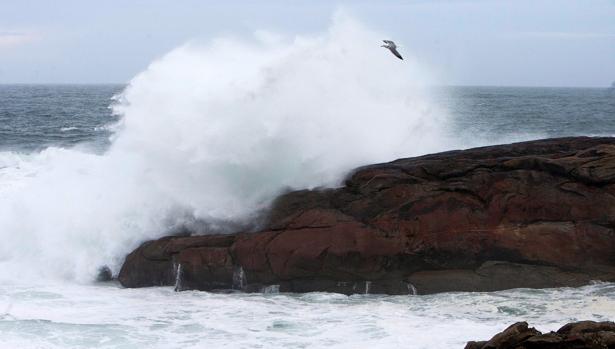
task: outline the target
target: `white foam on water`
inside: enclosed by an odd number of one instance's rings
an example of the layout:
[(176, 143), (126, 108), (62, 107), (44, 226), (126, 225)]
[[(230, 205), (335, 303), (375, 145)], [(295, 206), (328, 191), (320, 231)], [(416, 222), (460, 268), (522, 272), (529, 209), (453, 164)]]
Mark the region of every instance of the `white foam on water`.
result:
[(60, 131), (65, 132), (76, 130), (80, 129), (77, 127), (62, 127), (61, 129), (60, 127)]
[(121, 289), (112, 284), (98, 286), (63, 283), (39, 285), (0, 285), (0, 347), (43, 348), (250, 348), (258, 347), (277, 348), (373, 348), (454, 349), (463, 348), (468, 340), (486, 340), (516, 321), (526, 321), (541, 331), (555, 330), (567, 322), (581, 320), (607, 321), (615, 318), (615, 284), (598, 284), (584, 287), (541, 290), (522, 289), (488, 293), (448, 293), (426, 296), (345, 295), (322, 293), (296, 294), (217, 294), (192, 291), (174, 292), (172, 287), (137, 289)]
[(257, 31), (252, 39), (218, 38), (208, 43), (188, 43), (166, 54), (133, 79), (112, 108), (121, 118), (115, 130), (109, 150), (103, 154), (94, 154), (83, 149), (48, 148), (37, 154), (0, 153), (0, 279), (39, 277), (90, 281), (100, 266), (107, 263), (116, 274), (125, 255), (142, 241), (158, 237), (179, 225), (201, 220), (215, 222), (249, 220), (283, 189), (338, 185), (347, 172), (356, 166), (452, 148), (452, 144), (445, 135), (446, 115), (431, 103), (423, 87), (431, 82), (427, 70), (416, 62), (407, 49), (401, 62), (380, 46), (385, 35), (373, 31), (346, 15), (337, 14), (330, 28), (323, 33), (290, 37)]

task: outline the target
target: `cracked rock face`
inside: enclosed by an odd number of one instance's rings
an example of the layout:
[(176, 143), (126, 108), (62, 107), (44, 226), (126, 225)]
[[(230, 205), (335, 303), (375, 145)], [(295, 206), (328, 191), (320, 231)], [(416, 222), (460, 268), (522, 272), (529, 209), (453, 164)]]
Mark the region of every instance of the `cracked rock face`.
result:
[(346, 293), (421, 294), (448, 291), (489, 291), (520, 287), (551, 287), (584, 285), (592, 280), (615, 281), (615, 138), (576, 137), (544, 140), (447, 152), (362, 167), (352, 173), (341, 188), (334, 189), (293, 191), (281, 196), (272, 204), (267, 222), (259, 232), (163, 238), (145, 243), (128, 255), (119, 275), (120, 282), (127, 287), (136, 287), (177, 284), (176, 266), (181, 265), (181, 289), (240, 289), (246, 291), (278, 290), (282, 292), (328, 291)]

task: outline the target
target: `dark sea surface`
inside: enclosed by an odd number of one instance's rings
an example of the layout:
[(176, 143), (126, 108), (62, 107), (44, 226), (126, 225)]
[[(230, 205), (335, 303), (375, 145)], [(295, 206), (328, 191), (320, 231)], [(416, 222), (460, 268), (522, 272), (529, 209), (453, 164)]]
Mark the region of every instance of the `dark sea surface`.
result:
[(608, 136), (615, 135), (615, 89), (603, 88), (563, 88), (541, 87), (451, 87), (437, 91), (438, 101), (450, 112), (453, 132), (469, 137), (480, 137), (499, 144), (498, 139), (517, 135), (530, 135), (530, 138), (546, 138), (566, 136), (591, 135), (595, 136), (599, 135)]
[(70, 147), (80, 143), (90, 143), (97, 148), (103, 148), (107, 145), (110, 132), (106, 126), (118, 120), (109, 109), (112, 96), (122, 91), (125, 85), (0, 85), (0, 150), (25, 151), (34, 151), (50, 146)]
[[(512, 136), (523, 138), (536, 138), (581, 135), (615, 135), (615, 89), (608, 88), (490, 87), (446, 87), (433, 89), (435, 102), (449, 114), (448, 130), (453, 135), (465, 138), (480, 138), (496, 144), (500, 138), (504, 141)], [(0, 151), (13, 151), (28, 152), (40, 150), (49, 146), (68, 147), (83, 143), (91, 145), (94, 149), (103, 150), (108, 146), (111, 132), (107, 127), (117, 121), (117, 116), (112, 115), (110, 108), (113, 96), (121, 92), (125, 85), (0, 85)]]

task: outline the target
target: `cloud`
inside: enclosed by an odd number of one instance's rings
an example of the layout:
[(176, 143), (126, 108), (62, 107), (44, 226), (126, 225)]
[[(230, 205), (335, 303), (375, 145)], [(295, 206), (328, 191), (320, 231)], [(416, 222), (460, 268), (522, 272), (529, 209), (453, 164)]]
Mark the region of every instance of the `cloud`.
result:
[(20, 32), (9, 32), (11, 31), (1, 32), (0, 30), (0, 48), (8, 48), (22, 45), (33, 41), (37, 39), (38, 35), (34, 33)]
[(594, 39), (615, 38), (615, 34), (606, 33), (586, 32), (520, 32), (513, 36), (524, 38), (554, 39), (561, 39), (565, 40), (570, 39)]

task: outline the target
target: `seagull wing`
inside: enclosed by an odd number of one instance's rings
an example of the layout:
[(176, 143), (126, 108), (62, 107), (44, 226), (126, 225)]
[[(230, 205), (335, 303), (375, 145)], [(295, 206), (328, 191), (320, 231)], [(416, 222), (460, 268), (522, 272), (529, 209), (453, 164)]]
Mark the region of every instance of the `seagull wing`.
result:
[(403, 60), (403, 58), (400, 54), (396, 49), (396, 48), (392, 47), (394, 48), (389, 48), (392, 53), (397, 57), (402, 60)]
[(382, 41), (388, 45), (395, 47), (395, 43), (393, 41), (389, 40), (384, 40)]

